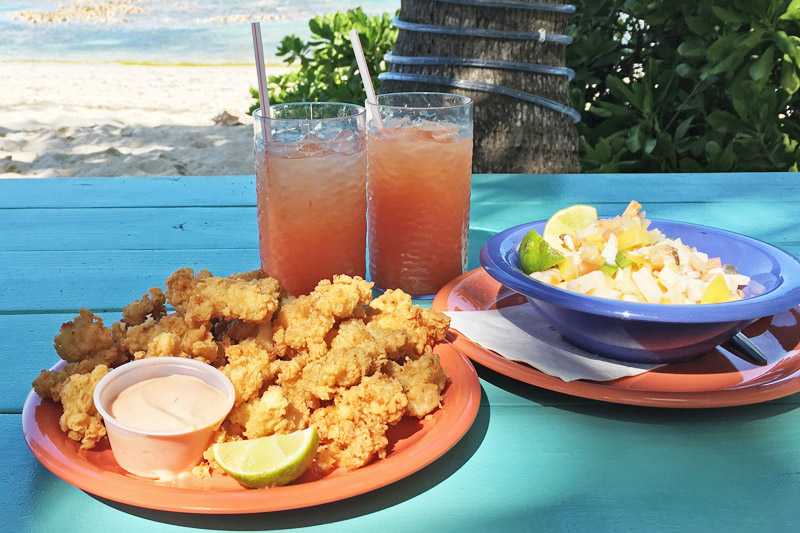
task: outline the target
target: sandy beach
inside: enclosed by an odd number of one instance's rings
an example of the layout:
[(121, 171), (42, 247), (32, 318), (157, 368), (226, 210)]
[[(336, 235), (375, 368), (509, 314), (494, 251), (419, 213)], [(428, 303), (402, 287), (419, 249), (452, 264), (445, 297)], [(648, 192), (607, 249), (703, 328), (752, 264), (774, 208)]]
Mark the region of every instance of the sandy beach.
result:
[(361, 6), (371, 14), (398, 9), (398, 0), (17, 0), (0, 6), (0, 178), (144, 175), (216, 175), (253, 173), (252, 120), (245, 114), (251, 103), (249, 88), (257, 85), (248, 21), (260, 20), (270, 75), (288, 70), (276, 53), (281, 39), (290, 34), (309, 36), (308, 21), (314, 15)]
[[(251, 102), (247, 89), (256, 83), (254, 68), (247, 66), (156, 66), (103, 63), (92, 64), (37, 62), (0, 62), (0, 177), (112, 176), (127, 175), (204, 175), (244, 174), (253, 172), (250, 118), (245, 113)], [(226, 123), (242, 123), (238, 125), (215, 124), (214, 119), (224, 112), (231, 114)]]

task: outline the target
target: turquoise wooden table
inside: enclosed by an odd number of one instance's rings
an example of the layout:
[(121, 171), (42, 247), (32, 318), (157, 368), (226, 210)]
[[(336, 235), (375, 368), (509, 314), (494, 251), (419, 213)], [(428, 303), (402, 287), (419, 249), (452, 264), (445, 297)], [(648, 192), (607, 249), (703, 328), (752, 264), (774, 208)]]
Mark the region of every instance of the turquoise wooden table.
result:
[[(192, 516), (137, 509), (97, 499), (57, 479), (38, 464), (28, 450), (21, 434), (20, 413), (33, 376), (56, 361), (51, 340), (59, 325), (84, 305), (115, 320), (122, 306), (180, 266), (206, 267), (219, 274), (250, 269), (258, 266), (253, 176), (215, 177), (0, 180), (0, 496), (0, 531), (167, 532), (186, 530), (279, 530), (314, 526), (321, 531), (595, 531), (799, 531), (800, 520), (800, 394), (758, 406), (720, 410), (668, 411), (611, 405), (559, 395), (511, 381), (479, 367), (484, 395), (476, 422), (463, 441), (440, 460), (412, 477), (375, 492), (338, 503), (304, 510), (248, 516)], [(479, 247), (490, 234), (513, 224), (546, 217), (556, 209), (577, 202), (596, 204), (602, 214), (618, 213), (631, 198), (644, 202), (650, 215), (719, 226), (769, 241), (796, 254), (800, 253), (800, 183), (796, 174), (740, 174), (732, 175), (481, 175), (474, 178), (469, 265), (476, 266)]]

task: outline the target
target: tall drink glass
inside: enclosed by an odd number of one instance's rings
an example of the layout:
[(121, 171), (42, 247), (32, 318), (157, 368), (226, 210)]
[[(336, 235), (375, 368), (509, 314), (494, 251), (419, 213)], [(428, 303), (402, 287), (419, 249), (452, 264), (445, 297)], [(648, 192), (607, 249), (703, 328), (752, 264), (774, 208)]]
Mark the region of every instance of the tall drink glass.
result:
[(371, 277), (381, 289), (399, 288), (419, 298), (430, 297), (446, 283), (463, 272), (466, 262), (472, 159), (472, 101), (468, 97), (444, 93), (409, 92), (379, 95), (376, 104), (368, 104), (368, 178), (367, 182), (369, 262)]
[(260, 254), (262, 270), (279, 280), (290, 294), (298, 295), (311, 291), (319, 280), (340, 274), (365, 276), (366, 220), (365, 180), (366, 172), (365, 110), (360, 106), (336, 103), (293, 103), (271, 106), (269, 118), (258, 109), (253, 113)]

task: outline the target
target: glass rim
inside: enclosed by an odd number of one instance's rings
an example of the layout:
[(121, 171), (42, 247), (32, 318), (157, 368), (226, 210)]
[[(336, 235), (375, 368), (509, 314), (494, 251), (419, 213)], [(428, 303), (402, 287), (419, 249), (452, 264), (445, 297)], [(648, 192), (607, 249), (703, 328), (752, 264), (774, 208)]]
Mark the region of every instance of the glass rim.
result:
[(348, 115), (340, 117), (311, 118), (307, 117), (301, 118), (275, 118), (264, 115), (260, 106), (253, 111), (252, 116), (259, 120), (270, 122), (278, 121), (295, 122), (303, 122), (301, 121), (311, 122), (338, 121), (352, 119), (366, 114), (366, 110), (364, 106), (356, 104), (344, 102), (290, 102), (280, 104), (270, 105), (269, 109), (299, 108), (303, 106), (338, 106), (352, 109)]
[[(434, 110), (441, 110), (454, 109), (474, 105), (473, 99), (464, 95), (453, 93), (430, 91), (403, 91), (399, 92), (385, 93), (377, 95), (378, 102), (374, 103), (366, 102), (366, 106), (371, 106), (377, 108), (402, 109), (415, 111)], [(403, 105), (381, 104), (380, 101), (382, 97), (401, 96), (399, 95), (416, 96), (430, 95), (452, 97), (460, 101), (451, 105), (429, 106), (415, 106)]]

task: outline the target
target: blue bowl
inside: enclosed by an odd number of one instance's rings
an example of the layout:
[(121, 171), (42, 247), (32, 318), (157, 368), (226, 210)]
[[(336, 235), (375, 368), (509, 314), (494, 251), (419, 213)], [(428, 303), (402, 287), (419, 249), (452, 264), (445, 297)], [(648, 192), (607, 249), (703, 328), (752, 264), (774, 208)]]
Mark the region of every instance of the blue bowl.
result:
[(660, 229), (669, 238), (681, 238), (683, 242), (735, 266), (740, 273), (750, 276), (752, 281), (745, 290), (745, 299), (719, 304), (672, 305), (626, 302), (590, 296), (558, 288), (529, 278), (519, 267), (518, 247), (523, 237), (533, 228), (542, 234), (547, 221), (537, 221), (516, 226), (501, 232), (490, 238), (481, 250), (480, 261), (484, 269), (499, 282), (526, 297), (567, 340), (589, 351), (624, 361), (650, 363), (666, 363), (686, 360), (701, 354), (730, 339), (735, 333), (755, 319), (783, 312), (800, 303), (800, 262), (793, 256), (769, 244), (736, 233), (699, 225), (654, 219), (651, 227)]

